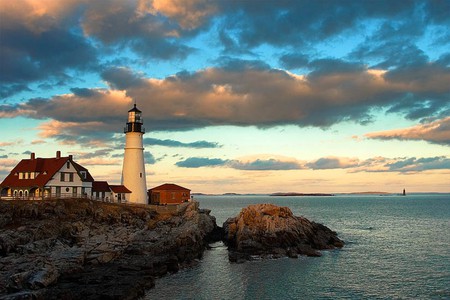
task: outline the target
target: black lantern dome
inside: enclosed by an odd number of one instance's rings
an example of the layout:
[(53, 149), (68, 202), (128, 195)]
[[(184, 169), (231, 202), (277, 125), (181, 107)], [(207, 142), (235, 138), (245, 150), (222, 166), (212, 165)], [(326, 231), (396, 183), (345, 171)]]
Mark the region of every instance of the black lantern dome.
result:
[(141, 115), (142, 112), (136, 107), (136, 104), (134, 104), (134, 107), (128, 111), (128, 119), (126, 125), (124, 129), (124, 133), (132, 132), (136, 132), (145, 133), (145, 130), (143, 126), (143, 123)]

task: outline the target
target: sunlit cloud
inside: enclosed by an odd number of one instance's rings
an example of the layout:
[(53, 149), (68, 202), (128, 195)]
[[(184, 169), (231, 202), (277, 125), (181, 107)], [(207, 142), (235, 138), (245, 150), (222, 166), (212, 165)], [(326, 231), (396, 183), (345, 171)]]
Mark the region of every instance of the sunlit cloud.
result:
[(365, 134), (365, 137), (372, 139), (391, 140), (389, 139), (406, 140), (420, 140), (427, 141), (433, 143), (445, 145), (450, 145), (450, 117), (445, 118), (403, 129), (398, 129), (369, 133)]

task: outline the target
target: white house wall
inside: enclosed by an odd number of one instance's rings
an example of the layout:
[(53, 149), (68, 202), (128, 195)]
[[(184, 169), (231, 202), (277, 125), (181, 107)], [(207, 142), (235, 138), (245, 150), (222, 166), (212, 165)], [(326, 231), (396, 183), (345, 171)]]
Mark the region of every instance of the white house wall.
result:
[[(46, 185), (47, 188), (51, 186), (51, 192), (52, 196), (57, 195), (57, 187), (60, 187), (60, 197), (70, 197), (74, 196), (73, 191), (74, 186), (77, 188), (76, 195), (78, 197), (83, 196), (82, 192), (82, 188), (85, 187), (84, 191), (87, 195), (91, 195), (92, 183), (90, 182), (83, 182), (80, 176), (71, 161), (69, 164), (69, 168), (67, 168), (67, 163), (65, 163), (63, 167), (57, 172), (55, 174), (52, 178)], [(65, 173), (65, 181), (61, 181), (61, 173)], [(69, 173), (73, 173), (73, 181), (69, 181)], [(66, 189), (70, 189), (67, 191)]]

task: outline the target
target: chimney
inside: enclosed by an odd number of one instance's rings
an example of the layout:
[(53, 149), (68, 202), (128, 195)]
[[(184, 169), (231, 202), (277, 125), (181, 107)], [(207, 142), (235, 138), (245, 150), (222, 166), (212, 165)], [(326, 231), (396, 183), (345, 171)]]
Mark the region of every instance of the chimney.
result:
[(72, 161), (73, 159), (73, 155), (69, 155), (69, 160)]
[(61, 151), (58, 150), (56, 153), (56, 157), (58, 160), (61, 156)]
[(31, 160), (33, 160), (35, 159), (35, 153), (33, 153), (35, 152), (31, 153), (31, 158), (30, 156)]

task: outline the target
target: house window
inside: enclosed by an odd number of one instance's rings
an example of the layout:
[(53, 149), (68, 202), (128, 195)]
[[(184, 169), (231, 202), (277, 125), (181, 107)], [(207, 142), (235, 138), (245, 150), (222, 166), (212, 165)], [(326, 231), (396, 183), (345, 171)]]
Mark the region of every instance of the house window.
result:
[(75, 197), (76, 197), (77, 193), (77, 187), (73, 187), (72, 190), (72, 196)]
[(68, 160), (66, 164), (67, 169), (70, 169), (70, 163)]
[(30, 173), (26, 172), (23, 174), (25, 175), (25, 179), (29, 179), (29, 174)]
[(60, 197), (61, 195), (61, 187), (57, 186), (59, 187), (56, 187), (56, 197)]
[(175, 197), (175, 192), (172, 192), (172, 198), (174, 201)]
[(69, 173), (69, 181), (72, 182), (74, 181), (74, 174), (73, 173)]
[(60, 181), (63, 182), (65, 181), (65, 173), (61, 172), (60, 175)]
[(19, 179), (23, 179), (23, 173), (21, 172), (19, 172)]

